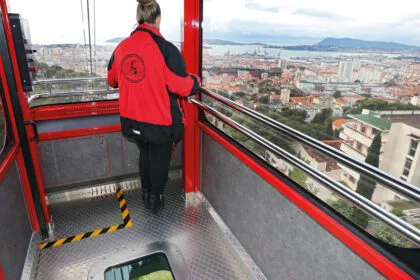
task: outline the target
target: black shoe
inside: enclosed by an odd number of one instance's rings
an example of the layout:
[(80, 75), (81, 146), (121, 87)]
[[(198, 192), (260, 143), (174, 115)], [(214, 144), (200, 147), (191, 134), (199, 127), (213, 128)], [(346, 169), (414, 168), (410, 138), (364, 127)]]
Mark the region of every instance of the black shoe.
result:
[(151, 208), (150, 199), (150, 190), (148, 189), (143, 189), (142, 196), (142, 200), (143, 198), (144, 205), (146, 209), (150, 209)]
[(163, 196), (162, 194), (158, 195), (155, 195), (151, 194), (150, 197), (150, 208), (153, 214), (157, 214), (161, 209), (163, 205), (164, 201)]

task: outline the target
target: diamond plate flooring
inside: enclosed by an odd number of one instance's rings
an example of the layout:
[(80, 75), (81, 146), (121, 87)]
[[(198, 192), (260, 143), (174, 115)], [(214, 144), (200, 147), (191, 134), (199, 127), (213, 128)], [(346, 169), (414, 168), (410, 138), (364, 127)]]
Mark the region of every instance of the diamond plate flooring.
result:
[[(178, 183), (166, 189), (165, 198), (165, 207), (162, 212), (155, 216), (150, 214), (144, 207), (141, 200), (140, 190), (131, 190), (125, 191), (128, 206), (133, 223), (133, 227), (102, 235), (89, 239), (41, 251), (36, 279), (45, 280), (87, 279), (89, 270), (105, 256), (121, 254), (130, 249), (155, 242), (164, 241), (172, 243), (181, 249), (184, 258), (190, 272), (190, 279), (251, 279), (249, 272), (237, 253), (209, 213), (204, 203), (197, 197), (186, 203)], [(106, 197), (101, 199), (90, 201), (67, 202), (54, 204), (51, 208), (55, 223), (55, 237), (60, 238), (117, 224), (122, 222), (121, 216), (116, 197)]]

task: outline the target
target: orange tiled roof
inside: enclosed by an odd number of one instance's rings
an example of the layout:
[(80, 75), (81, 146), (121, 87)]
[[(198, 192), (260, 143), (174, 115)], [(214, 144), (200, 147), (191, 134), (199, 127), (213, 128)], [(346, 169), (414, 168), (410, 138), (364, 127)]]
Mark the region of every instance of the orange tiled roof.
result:
[(340, 128), (345, 124), (348, 122), (349, 122), (349, 120), (343, 119), (338, 119), (332, 123), (333, 127), (337, 127)]

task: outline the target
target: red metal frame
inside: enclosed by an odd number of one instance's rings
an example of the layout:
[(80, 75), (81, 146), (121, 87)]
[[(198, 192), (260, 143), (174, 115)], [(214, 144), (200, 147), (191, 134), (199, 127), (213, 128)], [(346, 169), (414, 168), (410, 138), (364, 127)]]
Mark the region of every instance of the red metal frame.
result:
[(119, 103), (116, 99), (115, 101), (106, 101), (83, 103), (54, 105), (42, 106), (31, 109), (32, 119), (36, 121), (48, 120), (52, 120), (72, 118), (91, 116), (102, 115), (115, 114), (119, 114)]
[(0, 267), (0, 280), (5, 280), (5, 279), (1, 265)]
[(114, 125), (105, 126), (90, 128), (86, 128), (69, 130), (53, 132), (48, 132), (39, 134), (38, 139), (39, 142), (58, 140), (87, 136), (101, 134), (110, 133), (121, 132), (121, 124), (116, 124)]
[(33, 199), (32, 192), (30, 187), (25, 165), (23, 160), (23, 156), (21, 152), (19, 138), (14, 113), (12, 109), (12, 104), (5, 76), (4, 68), (2, 59), (0, 56), (0, 80), (3, 89), (6, 102), (3, 106), (8, 108), (8, 112), (10, 120), (13, 136), (14, 134), (14, 144), (5, 159), (1, 162), (0, 167), (0, 181), (2, 181), (6, 173), (15, 160), (16, 160), (19, 171), (20, 176), (25, 198), (28, 211), (31, 221), (32, 227), (35, 231), (39, 231), (40, 228)]
[[(187, 125), (184, 136), (183, 147), (183, 182), (185, 193), (197, 191), (199, 189), (200, 179), (200, 132), (198, 126), (198, 109), (191, 104), (185, 102), (184, 107), (186, 115)], [(184, 40), (182, 40), (182, 53), (187, 65), (187, 70), (189, 73), (200, 74), (200, 36), (201, 0), (184, 0), (184, 23), (183, 30)]]
[(19, 152), (19, 148), (18, 146), (14, 144), (7, 154), (3, 160), (0, 165), (0, 182), (3, 180), (9, 169), (14, 162)]
[[(24, 120), (31, 120), (31, 114), (28, 103), (27, 97), (23, 89), (21, 76), (19, 70), (18, 62), (11, 28), (7, 4), (5, 0), (0, 0), (0, 8), (2, 12), (3, 24), (11, 61), (15, 79), (17, 90), (18, 97), (20, 102), (22, 112)], [(43, 212), (45, 217), (46, 223), (50, 223), (51, 219), (49, 208), (46, 201), (45, 192), (45, 186), (43, 182), (43, 176), (42, 171), (40, 167), (39, 157), (37, 157), (37, 148), (36, 143), (30, 143), (30, 149), (33, 162), (35, 169), (35, 175), (37, 180), (40, 197), (40, 201), (42, 205)], [(33, 128), (30, 126), (26, 126), (26, 131), (27, 135), (31, 138), (34, 134)]]
[(342, 225), (340, 224), (282, 181), (277, 177), (223, 137), (217, 132), (201, 122), (199, 126), (202, 130), (235, 156), (280, 192), (292, 202), (316, 221), (347, 246), (386, 277), (390, 279), (414, 279), (389, 260), (367, 244)]

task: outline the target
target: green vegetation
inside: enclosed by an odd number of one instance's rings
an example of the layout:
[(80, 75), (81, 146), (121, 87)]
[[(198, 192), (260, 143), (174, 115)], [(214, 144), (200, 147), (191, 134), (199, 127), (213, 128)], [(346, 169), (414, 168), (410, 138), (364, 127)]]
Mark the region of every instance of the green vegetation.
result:
[(334, 133), (332, 125), (333, 121), (334, 120), (330, 119), (325, 122), (326, 130), (326, 134), (332, 138), (334, 138)]
[(337, 91), (334, 92), (333, 97), (336, 98), (340, 98), (342, 96), (342, 92), (337, 90)]
[(60, 66), (55, 65), (53, 66), (48, 66), (48, 64), (44, 63), (38, 63), (37, 66), (39, 70), (38, 74), (37, 75), (39, 79), (52, 79), (73, 78), (83, 78), (91, 76), (88, 72), (77, 72), (73, 70), (67, 69), (65, 69)]
[(237, 92), (235, 93), (234, 94), (234, 95), (240, 98), (243, 98), (247, 95), (243, 92)]
[[(248, 128), (257, 134), (278, 146), (283, 149), (291, 153), (295, 153), (290, 146), (291, 142), (288, 138), (277, 133), (273, 130), (253, 120), (241, 115), (233, 115), (232, 119), (242, 125)], [(229, 128), (228, 133), (230, 135), (236, 140), (252, 150), (258, 154), (263, 155), (265, 149), (260, 148), (256, 143), (245, 136), (241, 133), (232, 128)]]
[(359, 101), (356, 103), (353, 109), (357, 109), (361, 112), (362, 109), (366, 109), (374, 111), (382, 111), (401, 110), (420, 110), (420, 107), (415, 106), (411, 104), (391, 103), (388, 102), (383, 100), (371, 99), (364, 99), (366, 100)]
[(334, 131), (334, 136), (333, 134), (334, 138), (333, 136), (334, 139), (339, 139), (340, 134), (342, 130), (343, 129), (336, 128)]
[(158, 271), (147, 275), (139, 277), (138, 280), (173, 280), (172, 273), (169, 271)]
[[(369, 231), (372, 235), (379, 239), (392, 245), (401, 247), (406, 248), (411, 248), (416, 247), (401, 235), (399, 233), (395, 232), (388, 227), (383, 225), (381, 225), (378, 230), (373, 230)], [(335, 210), (353, 222), (360, 226), (356, 221), (352, 220), (354, 216), (354, 207), (348, 202), (340, 198), (336, 200), (330, 200), (326, 203), (331, 206)], [(393, 210), (392, 213), (402, 218), (401, 213), (397, 210), (398, 211)], [(414, 225), (418, 228), (420, 228), (420, 225)], [(369, 216), (369, 220), (373, 220)], [(366, 229), (367, 227), (363, 228)]]
[(312, 122), (311, 126), (305, 123), (306, 112), (301, 110), (295, 109), (284, 109), (280, 112), (274, 111), (262, 106), (257, 109), (258, 112), (262, 113), (271, 118), (283, 124), (293, 128), (314, 138), (318, 140), (331, 140), (333, 139), (331, 134), (328, 134), (327, 128), (328, 124), (325, 123), (323, 116), (322, 116), (317, 119), (321, 122)]
[(375, 236), (379, 239), (395, 246), (406, 248), (413, 248), (414, 245), (411, 243), (405, 238), (396, 232), (395, 232), (388, 227), (384, 226), (381, 226), (379, 230), (376, 232)]
[(259, 102), (263, 104), (268, 104), (270, 99), (269, 96), (270, 95), (265, 95), (259, 98)]
[[(373, 194), (376, 187), (376, 182), (370, 178), (366, 176), (361, 174), (357, 185), (356, 192), (368, 199), (371, 200)], [(379, 167), (379, 158), (382, 138), (380, 133), (374, 139), (369, 149), (367, 157), (365, 162), (375, 167)], [(354, 207), (352, 215), (350, 219), (362, 228), (367, 228), (369, 220), (369, 216), (364, 212), (358, 208)]]
[(291, 171), (289, 175), (290, 179), (291, 179), (300, 186), (305, 188), (306, 190), (307, 188), (307, 180), (308, 178), (306, 174), (298, 168), (294, 167), (292, 171)]
[(402, 209), (395, 208), (390, 212), (393, 214), (398, 217), (403, 217), (405, 216)]
[(328, 121), (327, 120), (331, 118), (332, 114), (332, 109), (328, 108), (324, 109), (320, 112), (321, 113), (316, 114), (312, 122), (312, 124), (324, 124)]
[[(52, 91), (55, 92), (63, 92), (84, 91), (98, 89), (107, 89), (105, 82), (69, 82), (67, 83), (56, 84), (51, 87), (51, 85), (47, 85), (35, 86), (32, 94), (47, 93)], [(70, 79), (86, 78), (91, 77), (89, 73), (85, 72), (80, 72), (69, 69), (65, 69), (60, 66), (50, 66), (45, 63), (38, 63), (37, 66), (39, 70), (37, 76), (38, 80)], [(55, 104), (79, 102), (81, 97), (77, 97), (69, 95), (69, 97), (52, 97), (47, 99), (39, 100), (35, 101), (30, 104), (32, 107), (50, 104)], [(104, 97), (97, 97), (96, 100), (100, 100)]]
[(353, 212), (353, 206), (348, 202), (342, 199), (338, 199), (334, 201), (332, 200), (327, 202), (331, 207), (347, 218), (350, 219), (351, 216)]

